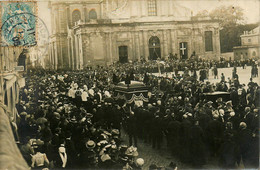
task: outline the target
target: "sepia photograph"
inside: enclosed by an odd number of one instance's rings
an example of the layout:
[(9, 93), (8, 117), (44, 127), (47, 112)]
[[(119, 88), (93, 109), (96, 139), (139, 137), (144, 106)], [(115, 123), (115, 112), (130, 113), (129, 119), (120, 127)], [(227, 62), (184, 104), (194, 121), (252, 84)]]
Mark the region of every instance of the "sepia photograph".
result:
[(259, 154), (260, 79), (258, 72), (260, 65), (260, 0), (254, 0), (0, 0), (0, 161), (0, 170), (58, 170), (62, 169), (81, 170), (175, 170), (190, 169), (207, 170), (242, 169), (259, 170), (260, 159)]

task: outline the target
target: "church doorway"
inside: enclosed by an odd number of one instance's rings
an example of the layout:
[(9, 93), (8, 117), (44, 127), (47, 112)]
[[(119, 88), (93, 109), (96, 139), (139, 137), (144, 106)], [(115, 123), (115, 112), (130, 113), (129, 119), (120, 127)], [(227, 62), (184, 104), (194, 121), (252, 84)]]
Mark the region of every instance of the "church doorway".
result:
[(128, 61), (128, 47), (126, 46), (121, 46), (117, 47), (119, 48), (119, 62), (122, 63), (127, 63)]
[(152, 60), (158, 60), (156, 59), (161, 58), (161, 55), (160, 42), (159, 38), (156, 36), (152, 36), (149, 40), (149, 59)]
[(188, 51), (187, 42), (182, 42), (179, 44), (180, 48), (180, 58), (185, 60), (188, 59)]

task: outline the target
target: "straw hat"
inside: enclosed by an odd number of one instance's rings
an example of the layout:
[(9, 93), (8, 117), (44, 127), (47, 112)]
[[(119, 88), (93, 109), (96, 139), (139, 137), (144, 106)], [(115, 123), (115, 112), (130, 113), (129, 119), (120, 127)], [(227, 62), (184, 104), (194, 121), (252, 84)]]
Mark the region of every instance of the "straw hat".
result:
[(92, 140), (90, 140), (86, 142), (86, 146), (88, 149), (92, 149), (95, 148), (96, 145), (94, 141)]

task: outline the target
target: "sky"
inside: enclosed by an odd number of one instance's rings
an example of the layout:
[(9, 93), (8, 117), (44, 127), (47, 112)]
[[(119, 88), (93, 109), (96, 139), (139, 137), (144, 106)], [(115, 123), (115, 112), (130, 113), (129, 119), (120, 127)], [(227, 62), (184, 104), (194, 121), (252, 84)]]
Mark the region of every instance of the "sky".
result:
[[(231, 5), (236, 6), (240, 6), (243, 10), (244, 8), (244, 15), (246, 19), (247, 24), (259, 22), (260, 20), (260, 0), (176, 0), (179, 4), (192, 10), (194, 15), (195, 15), (200, 11), (206, 10), (210, 11), (222, 5), (226, 5), (227, 6)], [(38, 7), (39, 17), (44, 21), (48, 28), (50, 33), (51, 25), (51, 21), (50, 10), (48, 7), (48, 0), (38, 0)]]

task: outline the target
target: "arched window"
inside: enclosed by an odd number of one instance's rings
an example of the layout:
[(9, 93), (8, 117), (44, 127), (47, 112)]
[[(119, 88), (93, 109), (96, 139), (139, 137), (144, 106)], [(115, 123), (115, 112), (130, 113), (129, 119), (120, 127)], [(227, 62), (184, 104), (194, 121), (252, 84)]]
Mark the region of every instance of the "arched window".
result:
[(149, 40), (149, 59), (152, 60), (158, 60), (156, 59), (161, 58), (161, 54), (160, 43), (160, 39), (156, 36), (152, 36)]
[(97, 19), (97, 14), (95, 10), (96, 9), (92, 9), (91, 11), (90, 9), (89, 15), (89, 19)]
[(74, 10), (72, 14), (72, 23), (74, 26), (75, 22), (76, 22), (80, 20), (81, 18), (81, 14), (79, 10)]
[(256, 57), (254, 56), (256, 56), (256, 52), (254, 51), (253, 50), (252, 56)]
[(148, 0), (148, 15), (151, 16), (156, 16), (157, 14), (157, 7), (156, 0)]

